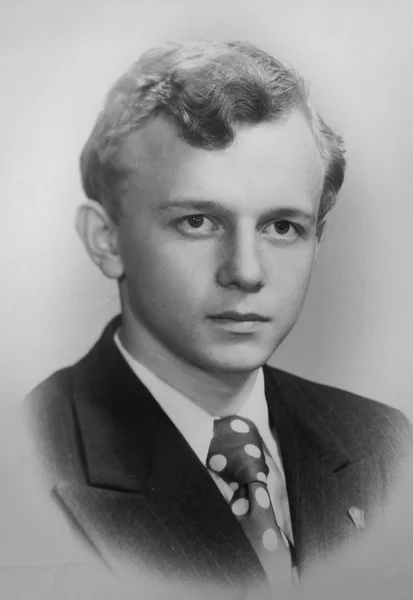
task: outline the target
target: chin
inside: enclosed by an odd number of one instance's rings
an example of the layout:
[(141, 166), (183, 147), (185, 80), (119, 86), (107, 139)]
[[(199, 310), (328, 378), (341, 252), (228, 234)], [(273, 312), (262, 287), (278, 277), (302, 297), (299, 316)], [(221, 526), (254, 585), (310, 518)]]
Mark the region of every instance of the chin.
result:
[(206, 370), (214, 372), (239, 374), (251, 372), (263, 366), (269, 359), (274, 351), (263, 352), (262, 348), (253, 350), (246, 348), (239, 348), (238, 350), (228, 349), (227, 351), (209, 355), (207, 360), (204, 359), (203, 366)]

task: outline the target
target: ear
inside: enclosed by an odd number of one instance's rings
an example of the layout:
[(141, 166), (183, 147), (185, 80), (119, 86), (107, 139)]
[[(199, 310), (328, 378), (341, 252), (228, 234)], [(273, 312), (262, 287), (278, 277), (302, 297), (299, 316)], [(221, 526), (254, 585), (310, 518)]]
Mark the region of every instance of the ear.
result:
[(106, 277), (113, 279), (119, 279), (123, 274), (123, 266), (118, 249), (116, 225), (103, 207), (97, 201), (90, 204), (79, 206), (76, 217), (76, 229), (91, 259), (101, 270)]
[(317, 225), (317, 230), (316, 237), (317, 235), (316, 244), (313, 261), (314, 263), (316, 259), (323, 239), (324, 230), (326, 223), (325, 219), (322, 222)]

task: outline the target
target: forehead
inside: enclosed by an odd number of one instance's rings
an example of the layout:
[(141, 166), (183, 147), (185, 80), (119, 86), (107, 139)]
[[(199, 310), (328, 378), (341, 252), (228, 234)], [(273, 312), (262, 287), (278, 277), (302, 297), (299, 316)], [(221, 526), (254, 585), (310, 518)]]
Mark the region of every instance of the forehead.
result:
[(306, 203), (308, 208), (320, 199), (323, 180), (323, 163), (313, 135), (306, 119), (301, 111), (295, 110), (287, 118), (280, 121), (237, 127), (234, 141), (228, 148), (217, 150), (206, 150), (190, 146), (177, 133), (175, 127), (164, 118), (157, 118), (149, 122), (140, 130), (129, 135), (122, 146), (118, 157), (123, 168), (129, 173), (127, 187), (135, 191), (150, 192), (152, 202), (180, 196), (193, 196), (239, 204), (245, 202), (252, 206), (256, 202), (273, 202), (279, 197), (283, 202)]

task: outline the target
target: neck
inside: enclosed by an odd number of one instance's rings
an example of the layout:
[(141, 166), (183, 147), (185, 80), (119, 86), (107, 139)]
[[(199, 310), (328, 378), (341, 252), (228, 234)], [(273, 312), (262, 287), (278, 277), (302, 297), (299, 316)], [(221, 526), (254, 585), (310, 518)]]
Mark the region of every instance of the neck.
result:
[(120, 341), (133, 358), (142, 364), (163, 381), (177, 390), (211, 415), (221, 417), (234, 414), (243, 406), (255, 383), (258, 371), (242, 373), (209, 372), (169, 350), (158, 340), (140, 323), (134, 319), (132, 324), (130, 315), (123, 314), (123, 321), (119, 334)]

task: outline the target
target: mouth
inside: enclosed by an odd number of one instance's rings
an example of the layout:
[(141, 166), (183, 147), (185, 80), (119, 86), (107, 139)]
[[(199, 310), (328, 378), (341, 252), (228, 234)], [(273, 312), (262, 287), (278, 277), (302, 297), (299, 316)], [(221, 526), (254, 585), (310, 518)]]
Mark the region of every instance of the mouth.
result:
[(221, 322), (237, 322), (241, 323), (256, 322), (267, 322), (271, 319), (262, 315), (255, 313), (242, 313), (235, 311), (228, 311), (215, 315), (211, 315), (209, 318), (214, 321)]
[(235, 311), (229, 311), (210, 316), (209, 319), (219, 331), (224, 332), (226, 336), (255, 336), (262, 333), (262, 329), (270, 319), (262, 315), (255, 313), (243, 313)]
[(242, 313), (230, 310), (216, 315), (211, 315), (209, 319), (219, 330), (224, 331), (228, 334), (233, 335), (241, 335), (254, 336), (261, 332), (262, 334), (262, 329), (270, 319), (256, 313)]

